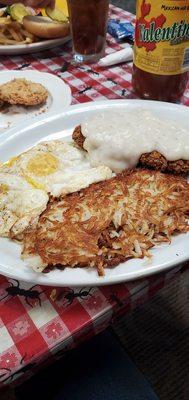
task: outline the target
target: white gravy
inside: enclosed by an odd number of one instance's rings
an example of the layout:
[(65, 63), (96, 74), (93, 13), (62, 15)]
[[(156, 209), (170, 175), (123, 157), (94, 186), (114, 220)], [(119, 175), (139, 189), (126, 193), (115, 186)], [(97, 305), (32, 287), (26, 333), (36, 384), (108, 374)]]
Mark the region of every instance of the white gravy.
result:
[(81, 130), (85, 138), (84, 147), (88, 152), (89, 160), (92, 166), (105, 165), (111, 168), (114, 172), (118, 172), (124, 169), (132, 168), (136, 166), (142, 154), (151, 152), (155, 150), (159, 152), (170, 161), (181, 159), (185, 160), (189, 160), (189, 131), (173, 122), (164, 121), (155, 116), (152, 112), (141, 109), (127, 113), (123, 111), (106, 111), (95, 115), (81, 124)]

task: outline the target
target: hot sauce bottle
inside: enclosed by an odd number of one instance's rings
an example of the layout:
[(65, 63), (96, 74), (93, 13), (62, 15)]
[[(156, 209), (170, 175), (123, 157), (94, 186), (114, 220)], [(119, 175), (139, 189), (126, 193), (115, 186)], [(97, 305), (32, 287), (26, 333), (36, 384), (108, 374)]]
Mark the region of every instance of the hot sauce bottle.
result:
[(189, 75), (189, 0), (137, 0), (136, 24), (135, 37), (133, 75), (133, 86), (135, 91), (141, 98), (175, 102), (179, 100), (183, 94), (187, 84)]

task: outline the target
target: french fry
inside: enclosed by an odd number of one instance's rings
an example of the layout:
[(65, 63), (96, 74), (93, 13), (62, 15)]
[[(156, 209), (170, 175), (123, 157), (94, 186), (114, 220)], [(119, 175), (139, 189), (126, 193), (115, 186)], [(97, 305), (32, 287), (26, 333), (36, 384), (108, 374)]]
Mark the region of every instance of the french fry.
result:
[(15, 40), (9, 39), (5, 37), (0, 36), (0, 44), (9, 45), (20, 44), (20, 42), (16, 42)]
[(18, 42), (22, 41), (22, 35), (18, 32), (12, 28), (10, 26), (8, 29), (14, 40)]
[(21, 28), (21, 33), (27, 38), (31, 38), (29, 39), (34, 40), (34, 35), (26, 31), (25, 29)]
[(36, 41), (36, 39), (34, 35), (26, 31), (20, 23), (16, 21), (13, 21), (9, 16), (3, 17), (5, 16), (0, 16), (0, 45), (11, 45), (28, 44), (32, 43)]
[(0, 17), (0, 25), (6, 25), (10, 23), (11, 21), (10, 16), (6, 16), (8, 17)]
[(0, 17), (3, 17), (4, 13), (5, 13), (6, 7), (5, 8), (1, 8), (0, 11)]

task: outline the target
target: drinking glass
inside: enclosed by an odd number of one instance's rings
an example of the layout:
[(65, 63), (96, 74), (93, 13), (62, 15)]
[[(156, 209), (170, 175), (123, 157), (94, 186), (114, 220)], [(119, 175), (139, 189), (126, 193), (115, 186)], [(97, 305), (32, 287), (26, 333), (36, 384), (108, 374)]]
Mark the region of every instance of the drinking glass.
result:
[(107, 24), (109, 4), (109, 0), (67, 0), (69, 13), (71, 32), (73, 44), (73, 55), (75, 62), (79, 63), (86, 62), (97, 62), (104, 54), (106, 35)]

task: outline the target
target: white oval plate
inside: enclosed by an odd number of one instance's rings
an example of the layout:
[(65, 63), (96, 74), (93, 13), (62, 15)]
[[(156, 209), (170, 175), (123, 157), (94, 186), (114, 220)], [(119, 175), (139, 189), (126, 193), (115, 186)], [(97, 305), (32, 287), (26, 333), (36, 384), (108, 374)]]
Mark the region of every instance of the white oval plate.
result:
[[(98, 277), (96, 269), (80, 268), (73, 269), (67, 268), (63, 271), (55, 269), (47, 274), (37, 274), (26, 266), (24, 262), (20, 260), (20, 246), (6, 239), (0, 239), (0, 273), (6, 276), (17, 279), (44, 285), (61, 286), (96, 286), (108, 284), (113, 284), (131, 280), (167, 270), (169, 268), (189, 259), (189, 234), (183, 234), (173, 238), (171, 245), (161, 245), (151, 250), (153, 256), (152, 259), (133, 259), (119, 265), (110, 269), (107, 267), (105, 277)], [(5, 161), (11, 157), (20, 153), (39, 142), (45, 140), (62, 139), (70, 140), (70, 136), (75, 126), (81, 123), (86, 117), (106, 109), (124, 109), (126, 114), (132, 109), (139, 109), (139, 119), (141, 107), (145, 109), (151, 109), (163, 119), (173, 120), (179, 122), (189, 129), (188, 108), (183, 106), (175, 105), (167, 103), (132, 100), (114, 100), (112, 101), (104, 101), (94, 102), (73, 106), (67, 109), (58, 115), (50, 115), (44, 119), (41, 117), (32, 125), (28, 126), (25, 124), (17, 129), (8, 130), (9, 132), (0, 136), (0, 160)]]
[(11, 45), (0, 45), (0, 55), (15, 55), (28, 54), (46, 50), (48, 49), (52, 49), (57, 46), (60, 46), (66, 43), (71, 40), (70, 36), (69, 36), (62, 38), (45, 40), (29, 44)]
[(46, 104), (33, 107), (33, 106), (28, 107), (16, 106), (6, 106), (6, 108), (0, 108), (0, 134), (8, 129), (18, 123), (26, 119), (35, 119), (41, 114), (46, 114), (50, 112), (61, 112), (63, 108), (68, 107), (71, 103), (71, 91), (69, 86), (61, 79), (52, 74), (48, 73), (35, 71), (31, 70), (21, 71), (10, 70), (0, 72), (0, 85), (9, 81), (15, 78), (24, 78), (33, 82), (40, 83), (48, 90), (49, 94)]

